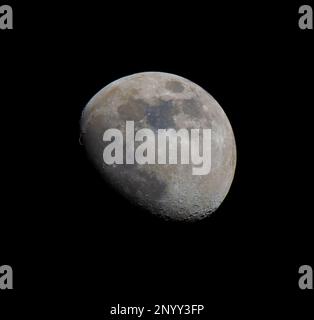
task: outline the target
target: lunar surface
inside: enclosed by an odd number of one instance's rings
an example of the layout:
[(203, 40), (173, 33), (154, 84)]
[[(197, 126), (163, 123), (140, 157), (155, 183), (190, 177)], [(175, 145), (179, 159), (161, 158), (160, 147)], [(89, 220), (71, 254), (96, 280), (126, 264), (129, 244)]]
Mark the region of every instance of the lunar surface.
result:
[[(167, 219), (182, 221), (193, 221), (201, 219), (213, 213), (220, 205), (228, 193), (234, 176), (236, 163), (236, 147), (232, 128), (226, 115), (216, 100), (203, 89), (191, 81), (176, 75), (158, 72), (144, 72), (125, 77), (112, 82), (96, 94), (89, 102), (83, 111), (81, 119), (81, 139), (91, 160), (104, 178), (109, 183), (119, 192), (131, 201), (153, 213)], [(211, 129), (211, 166), (209, 174), (199, 175), (192, 175), (192, 169), (196, 166), (192, 163), (186, 164), (159, 164), (156, 160), (156, 164), (125, 164), (105, 164), (103, 155), (104, 149), (111, 141), (104, 141), (104, 131), (113, 128), (119, 129), (124, 135), (126, 130), (126, 121), (134, 121), (134, 132), (147, 127), (157, 134), (158, 129)], [(122, 142), (124, 152), (126, 148), (126, 138)], [(135, 149), (141, 143), (135, 140)], [(181, 142), (178, 138), (178, 145), (179, 151)]]

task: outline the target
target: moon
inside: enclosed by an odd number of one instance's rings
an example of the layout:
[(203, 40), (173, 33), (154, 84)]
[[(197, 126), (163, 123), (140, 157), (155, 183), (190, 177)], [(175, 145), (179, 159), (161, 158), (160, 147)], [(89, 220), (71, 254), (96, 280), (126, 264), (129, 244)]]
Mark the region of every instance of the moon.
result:
[[(98, 92), (88, 103), (83, 111), (81, 119), (81, 140), (91, 160), (105, 180), (121, 194), (131, 201), (150, 212), (163, 218), (178, 221), (193, 221), (203, 219), (216, 211), (226, 197), (234, 177), (236, 162), (236, 146), (233, 131), (227, 116), (216, 100), (208, 93), (198, 85), (185, 78), (172, 74), (160, 72), (142, 72), (121, 78), (111, 83)], [(103, 154), (105, 146), (109, 144), (103, 140), (104, 132), (109, 129), (116, 128), (125, 133), (126, 121), (134, 121), (135, 132), (146, 127), (157, 133), (158, 129), (211, 129), (211, 168), (209, 174), (199, 175), (192, 175), (193, 164), (158, 164), (115, 164), (109, 165), (104, 162)], [(124, 139), (122, 148), (126, 148)]]

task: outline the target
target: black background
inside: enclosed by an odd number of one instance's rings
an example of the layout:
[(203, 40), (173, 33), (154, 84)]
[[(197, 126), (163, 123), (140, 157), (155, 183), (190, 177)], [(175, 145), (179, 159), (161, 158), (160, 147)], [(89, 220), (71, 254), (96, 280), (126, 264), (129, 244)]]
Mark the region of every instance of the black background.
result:
[[(279, 316), (294, 313), (304, 316), (310, 310), (313, 293), (298, 289), (298, 268), (305, 263), (314, 266), (313, 254), (312, 169), (313, 47), (313, 31), (298, 29), (298, 9), (302, 2), (208, 2), (133, 2), (129, 3), (91, 2), (10, 2), (14, 11), (14, 30), (0, 31), (1, 178), (0, 264), (10, 264), (14, 271), (14, 291), (0, 291), (0, 318), (13, 319), (18, 317), (111, 319), (108, 308), (117, 304), (151, 306), (158, 303), (171, 304), (206, 304), (204, 318)], [(212, 94), (224, 109), (233, 127), (237, 145), (237, 170), (230, 192), (220, 208), (210, 217), (199, 223), (184, 225), (160, 221), (132, 206), (109, 188), (88, 161), (79, 140), (79, 121), (82, 110), (92, 96), (110, 82), (124, 76), (141, 71), (160, 71), (174, 73), (190, 79)]]

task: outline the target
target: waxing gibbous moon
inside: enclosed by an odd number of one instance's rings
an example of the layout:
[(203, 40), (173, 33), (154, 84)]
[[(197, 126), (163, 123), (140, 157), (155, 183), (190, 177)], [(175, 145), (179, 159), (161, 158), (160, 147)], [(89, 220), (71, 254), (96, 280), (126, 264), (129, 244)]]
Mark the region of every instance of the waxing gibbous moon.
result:
[[(182, 221), (193, 221), (201, 219), (213, 213), (221, 204), (229, 191), (235, 173), (236, 161), (236, 145), (232, 128), (226, 115), (218, 103), (212, 96), (199, 86), (184, 78), (173, 74), (158, 72), (143, 72), (124, 77), (111, 83), (98, 92), (89, 102), (83, 111), (81, 119), (81, 139), (91, 160), (105, 180), (120, 193), (133, 202), (154, 214), (167, 219)], [(211, 166), (209, 174), (199, 175), (193, 175), (191, 170), (195, 167), (193, 163), (185, 164), (158, 164), (138, 164), (135, 160), (135, 164), (106, 164), (103, 157), (104, 149), (109, 142), (104, 141), (104, 132), (109, 129), (115, 128), (125, 133), (126, 121), (134, 121), (135, 132), (146, 127), (156, 133), (161, 129), (211, 129)], [(125, 138), (122, 143), (125, 151)], [(178, 138), (178, 148), (181, 142)]]

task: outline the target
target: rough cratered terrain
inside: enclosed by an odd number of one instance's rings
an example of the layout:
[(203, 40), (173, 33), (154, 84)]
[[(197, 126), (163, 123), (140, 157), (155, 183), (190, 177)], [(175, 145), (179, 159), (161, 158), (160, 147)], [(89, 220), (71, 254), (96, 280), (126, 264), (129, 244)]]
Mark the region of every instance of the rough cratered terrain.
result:
[[(226, 115), (215, 99), (200, 87), (188, 80), (172, 74), (156, 72), (144, 72), (125, 77), (111, 83), (94, 96), (84, 109), (81, 120), (81, 129), (83, 142), (91, 159), (107, 181), (130, 200), (156, 214), (166, 218), (191, 221), (205, 217), (217, 209), (227, 194), (233, 179), (236, 162), (236, 149), (233, 131)], [(134, 120), (135, 132), (142, 128), (149, 128), (157, 134), (157, 129), (212, 129), (211, 156), (211, 172), (207, 175), (192, 175), (193, 164), (163, 164), (148, 165), (130, 164), (108, 165), (103, 162), (103, 151), (108, 142), (103, 142), (103, 134), (107, 129), (116, 128), (125, 134), (125, 122)], [(135, 142), (135, 149), (141, 142)], [(180, 146), (180, 138), (177, 145)]]

